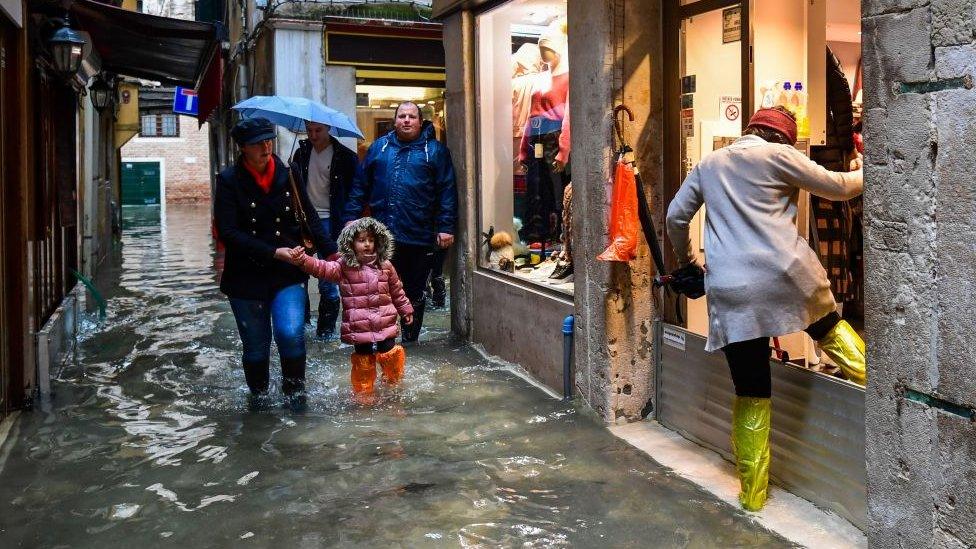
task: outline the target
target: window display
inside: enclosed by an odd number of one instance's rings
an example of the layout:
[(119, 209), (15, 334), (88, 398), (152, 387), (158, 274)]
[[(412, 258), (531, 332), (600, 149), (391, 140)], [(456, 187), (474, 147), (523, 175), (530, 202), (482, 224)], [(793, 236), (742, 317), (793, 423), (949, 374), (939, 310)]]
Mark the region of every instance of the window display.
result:
[(572, 196), (570, 162), (569, 67), (565, 0), (514, 0), (478, 17), (479, 132), (481, 143), (480, 220), (483, 236), (480, 266), (506, 273), (565, 292), (573, 292), (573, 272), (570, 237)]

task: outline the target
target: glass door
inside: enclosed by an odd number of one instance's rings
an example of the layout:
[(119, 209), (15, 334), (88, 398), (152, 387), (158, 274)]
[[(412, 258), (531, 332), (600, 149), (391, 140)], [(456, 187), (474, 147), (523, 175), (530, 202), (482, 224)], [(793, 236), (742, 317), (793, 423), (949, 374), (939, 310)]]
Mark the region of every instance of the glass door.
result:
[[(670, 51), (669, 62), (665, 68), (669, 84), (667, 92), (668, 139), (667, 143), (665, 198), (670, 201), (689, 172), (708, 154), (730, 144), (741, 135), (745, 119), (751, 111), (749, 67), (747, 60), (749, 52), (747, 18), (748, 4), (740, 2), (688, 2), (684, 0), (671, 1), (665, 52)], [(702, 298), (667, 304), (663, 316), (671, 324), (683, 324), (689, 331), (706, 336), (708, 324), (706, 300)], [(692, 244), (700, 255), (704, 256), (703, 229), (705, 212), (703, 208), (692, 222), (691, 231)], [(668, 249), (670, 267), (676, 266), (668, 245)], [(684, 308), (679, 316), (677, 307)], [(677, 323), (680, 317), (686, 322)]]

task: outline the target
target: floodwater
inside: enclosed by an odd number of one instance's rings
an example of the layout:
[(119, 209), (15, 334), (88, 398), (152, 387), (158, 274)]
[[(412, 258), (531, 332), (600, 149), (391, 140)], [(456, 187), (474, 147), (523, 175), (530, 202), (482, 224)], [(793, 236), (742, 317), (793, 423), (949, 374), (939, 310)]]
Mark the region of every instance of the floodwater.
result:
[(779, 547), (791, 544), (754, 524), (747, 516), (676, 476), (616, 438), (582, 408), (553, 399), (509, 371), (491, 364), (471, 349), (448, 338), (446, 314), (434, 314), (419, 347), (409, 349), (405, 385), (397, 392), (385, 391), (378, 405), (364, 409), (349, 399), (348, 346), (318, 340), (309, 342), (309, 410), (299, 414), (279, 406), (249, 412), (242, 371), (237, 367), (240, 345), (229, 306), (216, 287), (207, 207), (169, 207), (161, 221), (158, 209), (124, 209), (124, 243), (99, 283), (110, 302), (106, 321), (85, 320), (76, 360), (59, 372), (53, 400), (20, 415), (0, 455), (0, 542), (3, 547), (478, 547)]

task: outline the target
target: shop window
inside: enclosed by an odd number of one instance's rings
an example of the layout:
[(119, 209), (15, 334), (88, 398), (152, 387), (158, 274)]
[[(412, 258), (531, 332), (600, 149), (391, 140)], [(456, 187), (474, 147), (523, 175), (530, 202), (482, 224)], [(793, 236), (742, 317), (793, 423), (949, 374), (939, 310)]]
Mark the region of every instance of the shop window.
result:
[(177, 115), (173, 114), (149, 114), (141, 116), (140, 137), (179, 137), (179, 119)]
[(568, 293), (573, 291), (571, 228), (570, 120), (568, 107), (569, 67), (566, 27), (566, 2), (562, 0), (539, 1), (513, 0), (478, 17), (477, 27), (480, 158), (479, 220), (482, 239), (479, 257), (479, 267), (510, 274), (521, 279)]

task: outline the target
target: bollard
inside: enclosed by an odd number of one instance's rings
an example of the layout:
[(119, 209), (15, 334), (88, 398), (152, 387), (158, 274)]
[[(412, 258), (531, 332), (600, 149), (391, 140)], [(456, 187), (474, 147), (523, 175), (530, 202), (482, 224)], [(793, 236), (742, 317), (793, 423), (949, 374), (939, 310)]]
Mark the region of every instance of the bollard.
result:
[(562, 328), (563, 338), (563, 345), (564, 355), (563, 359), (564, 401), (571, 400), (573, 395), (573, 381), (572, 377), (573, 349), (574, 319), (574, 315), (569, 315), (564, 319)]

